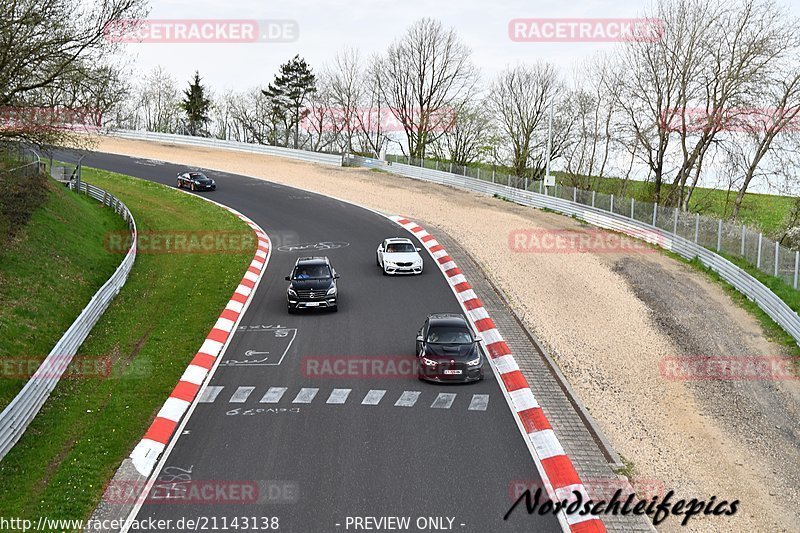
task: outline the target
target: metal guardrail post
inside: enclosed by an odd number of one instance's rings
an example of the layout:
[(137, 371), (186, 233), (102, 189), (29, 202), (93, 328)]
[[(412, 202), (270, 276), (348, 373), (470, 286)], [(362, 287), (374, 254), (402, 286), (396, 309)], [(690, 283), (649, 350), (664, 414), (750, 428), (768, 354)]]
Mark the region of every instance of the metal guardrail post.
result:
[(674, 234), (677, 234), (678, 219), (679, 213), (679, 209), (676, 207), (674, 210), (673, 231)]
[(635, 203), (635, 199), (631, 198), (630, 218), (635, 220), (635, 209), (634, 211)]
[(741, 245), (740, 256), (744, 258), (745, 256), (745, 249), (746, 231), (746, 227), (743, 223), (742, 225), (741, 238)]
[(591, 206), (594, 207), (595, 207), (596, 193), (596, 191), (592, 190), (591, 201)]
[(795, 261), (794, 270), (793, 285), (794, 289), (798, 289), (798, 274), (800, 271), (800, 251), (795, 251)]
[(577, 204), (577, 187), (574, 187), (573, 190), (573, 202), (576, 202)]
[(779, 252), (780, 246), (778, 242), (776, 240), (775, 244), (774, 263), (774, 276), (778, 278), (779, 267), (778, 269), (779, 261)]
[(759, 233), (758, 242), (757, 262), (756, 267), (761, 270), (762, 249), (762, 245), (763, 233)]
[(657, 203), (653, 203), (653, 208), (652, 225), (655, 226), (656, 226), (657, 218), (657, 211), (658, 205)]
[(718, 253), (721, 249), (721, 240), (723, 223), (721, 219), (718, 222), (717, 243), (716, 248), (716, 250)]
[(695, 227), (694, 238), (694, 242), (697, 243), (699, 242), (699, 227), (700, 217), (699, 213), (695, 213)]
[(609, 212), (613, 212), (614, 210), (614, 196), (615, 195), (611, 194), (610, 199), (610, 205)]

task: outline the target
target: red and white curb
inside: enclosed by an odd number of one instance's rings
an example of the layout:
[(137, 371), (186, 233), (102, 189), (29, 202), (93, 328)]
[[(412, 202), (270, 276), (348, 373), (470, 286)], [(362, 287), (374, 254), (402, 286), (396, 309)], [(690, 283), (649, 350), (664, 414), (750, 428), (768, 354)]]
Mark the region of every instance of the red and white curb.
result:
[(199, 391), (221, 356), (250, 301), (265, 270), (271, 253), (271, 242), (266, 233), (255, 223), (237, 211), (221, 204), (217, 204), (234, 214), (254, 230), (258, 240), (257, 249), (248, 269), (226, 306), (200, 348), (150, 426), (143, 438), (136, 446), (129, 456), (138, 473), (148, 478), (173, 435), (181, 419), (193, 403)]
[[(557, 501), (566, 500), (570, 502), (576, 500), (573, 491), (581, 492), (584, 502), (588, 500), (587, 491), (551, 426), (514, 359), (509, 347), (503, 339), (482, 303), (456, 264), (434, 237), (419, 225), (400, 216), (389, 216), (388, 218), (409, 231), (418, 238), (436, 262), (450, 285), (466, 315), (474, 327), (483, 337), (490, 365), (498, 378), (498, 382), (511, 409), (516, 414), (517, 424), (525, 437), (535, 463), (551, 498)], [(579, 533), (594, 533), (606, 531), (604, 524), (598, 517), (590, 515), (567, 514), (562, 511), (559, 518), (569, 531)]]

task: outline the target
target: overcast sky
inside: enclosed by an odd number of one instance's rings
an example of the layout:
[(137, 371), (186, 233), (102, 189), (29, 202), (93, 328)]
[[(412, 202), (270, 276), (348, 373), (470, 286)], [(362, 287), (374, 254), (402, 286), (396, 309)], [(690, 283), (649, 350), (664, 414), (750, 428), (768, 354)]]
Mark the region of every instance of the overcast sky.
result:
[(260, 0), (151, 0), (150, 19), (247, 19), (264, 20), (287, 19), (296, 21), (300, 34), (295, 42), (283, 43), (209, 44), (176, 44), (154, 43), (128, 44), (125, 48), (137, 71), (146, 72), (158, 65), (165, 67), (180, 81), (188, 81), (194, 70), (198, 70), (213, 90), (244, 89), (270, 82), (279, 65), (299, 53), (317, 70), (331, 59), (336, 51), (348, 46), (359, 48), (365, 55), (382, 52), (416, 20), (424, 16), (432, 17), (455, 29), (464, 42), (473, 50), (474, 60), (487, 77), (508, 65), (523, 61), (546, 60), (564, 68), (565, 73), (598, 50), (614, 46), (607, 43), (515, 43), (508, 36), (508, 22), (516, 18), (631, 18), (640, 16), (644, 4), (621, 1), (588, 0), (564, 2), (539, 0), (486, 2), (473, 0), (450, 1), (424, 0), (396, 1), (374, 0), (331, 1), (299, 0), (291, 2), (267, 2)]

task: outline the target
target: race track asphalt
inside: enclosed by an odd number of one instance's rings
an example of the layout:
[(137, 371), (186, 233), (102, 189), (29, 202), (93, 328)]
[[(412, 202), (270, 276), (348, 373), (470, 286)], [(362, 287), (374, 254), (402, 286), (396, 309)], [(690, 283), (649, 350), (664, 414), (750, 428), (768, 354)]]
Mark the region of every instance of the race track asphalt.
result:
[[(375, 262), (375, 249), (388, 236), (409, 236), (402, 229), (376, 213), (338, 200), (249, 177), (207, 171), (219, 183), (217, 191), (198, 193), (245, 213), (268, 233), (274, 245), (271, 260), (258, 290), (206, 391), (160, 471), (156, 497), (187, 487), (214, 487), (219, 494), (201, 503), (147, 503), (139, 511), (136, 519), (197, 518), (221, 530), (225, 519), (229, 530), (243, 530), (244, 516), (266, 526), (262, 517), (277, 517), (280, 532), (388, 531), (390, 523), (363, 522), (356, 528), (355, 517), (409, 517), (409, 531), (449, 530), (482, 533), (514, 531), (561, 531), (555, 516), (528, 515), (521, 507), (505, 522), (503, 516), (512, 504), (510, 488), (515, 481), (541, 482), (529, 451), (489, 366), (485, 366), (486, 380), (472, 385), (441, 385), (421, 382), (407, 371), (413, 358), (415, 334), (429, 312), (461, 312), (458, 303), (432, 259), (423, 252), (425, 274), (414, 277), (384, 277)], [(286, 313), (286, 277), (298, 256), (328, 255), (340, 276), (340, 312)], [(191, 168), (109, 154), (88, 153), (82, 164), (174, 186), (176, 175)], [(382, 364), (372, 372), (361, 372), (361, 365), (377, 360)], [(228, 502), (237, 488), (244, 489), (244, 501)], [(343, 376), (324, 373), (345, 368)], [(326, 242), (338, 243), (337, 247), (311, 245)], [(234, 517), (239, 517), (237, 529), (231, 526)]]

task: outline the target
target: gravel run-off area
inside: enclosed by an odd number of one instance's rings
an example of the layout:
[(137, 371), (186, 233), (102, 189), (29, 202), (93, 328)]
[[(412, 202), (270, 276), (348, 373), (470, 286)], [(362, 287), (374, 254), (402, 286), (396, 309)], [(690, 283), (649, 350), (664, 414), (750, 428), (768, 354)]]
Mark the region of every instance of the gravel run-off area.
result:
[[(800, 514), (800, 384), (797, 380), (689, 381), (663, 379), (659, 364), (665, 357), (781, 356), (781, 347), (766, 339), (756, 319), (734, 304), (721, 287), (694, 269), (653, 250), (612, 253), (519, 253), (510, 246), (509, 236), (512, 231), (534, 229), (585, 232), (593, 229), (570, 218), (455, 189), (368, 170), (330, 167), (247, 153), (111, 138), (98, 138), (95, 150), (257, 177), (354, 202), (390, 214), (399, 214), (443, 229), (469, 251), (554, 358), (617, 452), (634, 465), (633, 481), (675, 489), (678, 498), (741, 500), (739, 512), (731, 517), (694, 517), (685, 528), (673, 517), (657, 527), (660, 531), (798, 531)], [(224, 177), (211, 175), (225, 188)]]

